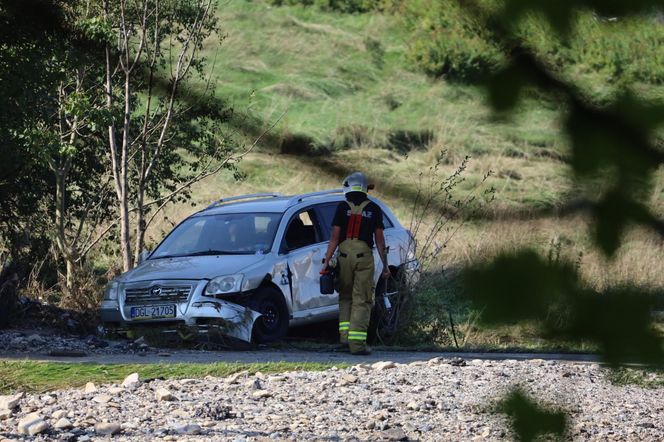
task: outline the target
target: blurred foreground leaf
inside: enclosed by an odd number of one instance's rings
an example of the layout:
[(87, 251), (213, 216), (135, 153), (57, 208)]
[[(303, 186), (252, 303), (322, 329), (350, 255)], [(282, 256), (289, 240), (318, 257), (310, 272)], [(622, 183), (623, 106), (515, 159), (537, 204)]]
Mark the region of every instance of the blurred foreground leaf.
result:
[(533, 251), (523, 251), (518, 253), (499, 256), (492, 263), (478, 266), (465, 271), (463, 277), (465, 289), (477, 309), (483, 311), (482, 321), (490, 325), (510, 324), (518, 321), (533, 320), (539, 322), (549, 337), (579, 341), (592, 341), (598, 345), (603, 359), (614, 366), (624, 363), (664, 364), (664, 341), (655, 331), (652, 315), (656, 299), (653, 295), (640, 292), (638, 288), (612, 289), (600, 294), (583, 286), (572, 264), (568, 263), (548, 263)]
[(516, 434), (518, 440), (525, 442), (534, 440), (537, 436), (545, 434), (553, 434), (562, 439), (566, 432), (567, 426), (567, 419), (565, 413), (561, 411), (551, 411), (543, 408), (533, 401), (521, 390), (515, 389), (500, 403), (500, 411), (508, 415), (512, 421), (512, 427)]

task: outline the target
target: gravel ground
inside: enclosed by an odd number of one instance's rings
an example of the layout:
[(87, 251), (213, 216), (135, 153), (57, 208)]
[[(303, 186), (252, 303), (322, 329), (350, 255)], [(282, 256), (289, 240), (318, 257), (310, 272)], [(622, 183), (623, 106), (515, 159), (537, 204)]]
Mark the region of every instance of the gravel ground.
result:
[[(360, 364), (348, 369), (319, 372), (295, 372), (278, 375), (249, 375), (242, 373), (226, 378), (208, 378), (197, 380), (138, 380), (130, 375), (122, 385), (88, 386), (84, 389), (72, 389), (37, 395), (22, 395), (0, 398), (0, 440), (108, 440), (127, 441), (178, 440), (431, 440), (508, 440), (513, 438), (505, 417), (490, 413), (489, 408), (512, 387), (518, 385), (547, 405), (567, 410), (571, 419), (569, 436), (575, 440), (664, 440), (664, 389), (645, 389), (634, 386), (614, 386), (606, 380), (604, 369), (597, 365), (537, 360), (526, 361), (506, 360), (502, 361), (437, 359), (401, 365), (386, 361), (371, 365)], [(20, 432), (36, 434), (27, 437)]]

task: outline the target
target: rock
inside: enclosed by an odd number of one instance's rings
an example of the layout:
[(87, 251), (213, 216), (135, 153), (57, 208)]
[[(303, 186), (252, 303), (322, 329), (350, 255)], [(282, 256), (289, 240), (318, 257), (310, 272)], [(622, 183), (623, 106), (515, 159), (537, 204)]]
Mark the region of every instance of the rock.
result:
[(147, 342), (144, 336), (141, 336), (132, 342), (136, 346), (147, 345)]
[(261, 390), (262, 386), (260, 380), (256, 378), (248, 380), (245, 384), (245, 388), (253, 390)]
[(372, 369), (380, 371), (389, 369), (397, 367), (395, 363), (391, 361), (382, 361), (372, 364)]
[(119, 395), (125, 392), (125, 389), (120, 387), (112, 387), (108, 389), (108, 393), (115, 396)]
[(138, 373), (132, 373), (126, 377), (122, 383), (122, 387), (132, 390), (138, 387), (141, 384)]
[(247, 376), (249, 372), (245, 370), (238, 372), (229, 376), (224, 381), (228, 384), (233, 384), (237, 383), (239, 378)]
[(67, 414), (67, 412), (63, 410), (56, 410), (51, 414), (51, 418), (56, 420), (65, 417)]
[(21, 434), (33, 436), (42, 432), (49, 428), (49, 425), (44, 420), (38, 413), (30, 413), (21, 419), (18, 424), (18, 430), (19, 434)]
[(342, 376), (342, 380), (343, 380), (350, 384), (351, 383), (355, 383), (358, 381), (358, 377), (354, 375), (350, 374), (345, 374)]
[(4, 420), (8, 419), (13, 415), (13, 411), (8, 409), (0, 409), (0, 420)]
[(158, 388), (155, 392), (155, 397), (157, 401), (173, 401), (176, 399), (175, 397), (171, 392), (164, 388)]
[(22, 392), (12, 395), (0, 396), (0, 409), (6, 409), (11, 410), (15, 409), (18, 405), (20, 401), (24, 396), (24, 392)]
[(108, 395), (97, 395), (99, 396), (95, 396), (92, 400), (97, 403), (101, 404), (105, 404), (111, 401), (112, 400), (112, 396)]
[(398, 428), (394, 428), (392, 429), (386, 430), (381, 433), (381, 438), (390, 441), (399, 441), (408, 440), (408, 437), (402, 429)]
[(29, 344), (36, 345), (42, 344), (44, 341), (44, 340), (41, 336), (37, 334), (34, 334), (29, 336), (25, 339)]
[(117, 423), (100, 422), (100, 423), (95, 424), (94, 428), (96, 434), (103, 435), (113, 435), (117, 434), (121, 432), (121, 425)]
[(189, 435), (196, 435), (200, 434), (202, 431), (202, 427), (196, 424), (190, 424), (174, 428), (176, 432), (180, 434)]
[(388, 419), (389, 415), (389, 414), (388, 410), (384, 409), (383, 409), (379, 411), (374, 415), (374, 418), (379, 421), (384, 421)]
[(86, 384), (84, 390), (85, 393), (93, 393), (97, 391), (97, 388), (94, 383), (90, 382), (89, 382), (87, 383)]
[(274, 395), (272, 393), (266, 390), (257, 390), (252, 393), (252, 397), (256, 399), (267, 398), (271, 397)]
[(406, 408), (410, 410), (414, 410), (416, 411), (420, 410), (420, 406), (415, 402), (413, 401), (409, 403), (408, 403)]
[(73, 428), (73, 426), (71, 422), (67, 419), (63, 417), (62, 417), (54, 424), (54, 428), (61, 430), (64, 430)]

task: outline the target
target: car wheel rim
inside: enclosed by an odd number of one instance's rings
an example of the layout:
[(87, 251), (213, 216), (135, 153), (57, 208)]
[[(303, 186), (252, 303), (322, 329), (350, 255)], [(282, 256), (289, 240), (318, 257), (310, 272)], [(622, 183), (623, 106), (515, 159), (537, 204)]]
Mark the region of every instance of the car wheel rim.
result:
[(262, 311), (262, 316), (264, 328), (268, 330), (272, 330), (276, 328), (278, 324), (279, 320), (279, 314), (277, 309), (275, 305), (271, 303), (267, 303), (269, 304), (264, 304)]

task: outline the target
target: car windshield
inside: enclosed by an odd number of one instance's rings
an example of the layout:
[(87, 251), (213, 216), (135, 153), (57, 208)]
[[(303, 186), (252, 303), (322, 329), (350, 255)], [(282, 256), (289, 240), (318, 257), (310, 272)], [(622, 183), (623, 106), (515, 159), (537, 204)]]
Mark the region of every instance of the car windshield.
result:
[(245, 214), (223, 214), (200, 216), (189, 218), (176, 227), (171, 233), (158, 247), (149, 258), (153, 259), (172, 257), (233, 254), (254, 254), (267, 253), (271, 248), (281, 216), (280, 213), (249, 213)]

